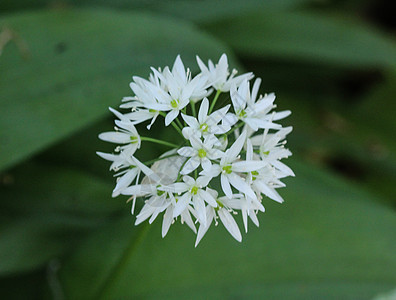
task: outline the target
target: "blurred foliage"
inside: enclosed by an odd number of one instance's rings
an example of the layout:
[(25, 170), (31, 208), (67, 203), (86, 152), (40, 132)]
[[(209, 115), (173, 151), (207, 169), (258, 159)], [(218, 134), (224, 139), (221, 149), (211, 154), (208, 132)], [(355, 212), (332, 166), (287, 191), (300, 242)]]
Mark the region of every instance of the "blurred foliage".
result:
[[(396, 181), (395, 132), (396, 59), (395, 24), (386, 1), (231, 0), (227, 1), (77, 0), (3, 0), (0, 4), (0, 140), (0, 290), (3, 299), (105, 299), (152, 298), (227, 299), (231, 298), (284, 299), (371, 299), (388, 293), (396, 287), (395, 192)], [(116, 107), (122, 97), (131, 94), (128, 85), (132, 75), (148, 76), (150, 66), (168, 66), (180, 52), (186, 65), (195, 68), (195, 55), (216, 60), (224, 51), (229, 55), (231, 65), (241, 70), (250, 70), (263, 79), (263, 92), (276, 92), (278, 109), (291, 109), (293, 114), (282, 123), (295, 127), (287, 145), (295, 155), (286, 162), (295, 170), (296, 178), (287, 179), (287, 188), (280, 190), (287, 202), (281, 206), (268, 200), (264, 204), (268, 212), (260, 217), (261, 228), (251, 227), (242, 244), (237, 244), (221, 227), (211, 230), (197, 249), (193, 248), (193, 235), (184, 227), (175, 225), (165, 239), (160, 238), (160, 219), (153, 226), (141, 225), (136, 227), (124, 198), (110, 198), (113, 182), (106, 163), (94, 155), (96, 150), (110, 151), (109, 146), (97, 140), (97, 134), (113, 126), (108, 106)], [(164, 148), (151, 148), (139, 157), (144, 160), (157, 156)], [(165, 134), (158, 125), (154, 131), (157, 136)]]

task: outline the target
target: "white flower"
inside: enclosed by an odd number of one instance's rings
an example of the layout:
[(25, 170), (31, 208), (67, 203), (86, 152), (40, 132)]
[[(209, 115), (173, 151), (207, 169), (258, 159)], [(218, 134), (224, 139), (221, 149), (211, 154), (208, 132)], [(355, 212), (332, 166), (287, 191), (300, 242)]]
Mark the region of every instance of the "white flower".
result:
[(208, 61), (208, 68), (197, 55), (196, 59), (199, 66), (201, 70), (202, 74), (208, 78), (208, 83), (212, 86), (217, 90), (224, 92), (230, 91), (231, 86), (234, 85), (238, 86), (244, 80), (249, 80), (254, 77), (251, 72), (234, 77), (238, 72), (234, 69), (231, 74), (229, 74), (227, 57), (224, 53), (220, 58), (218, 63), (215, 66), (211, 60)]
[(228, 122), (222, 122), (222, 124), (218, 124), (222, 119), (223, 121), (230, 106), (228, 105), (208, 115), (209, 103), (208, 99), (204, 98), (201, 103), (200, 109), (198, 115), (198, 119), (194, 118), (194, 117), (183, 114), (182, 115), (183, 120), (190, 126), (183, 128), (183, 135), (187, 138), (194, 134), (198, 136), (198, 137), (216, 134), (216, 135), (223, 134), (229, 131), (234, 123)]
[(234, 210), (240, 210), (242, 213), (242, 217), (244, 225), (245, 231), (246, 233), (248, 230), (248, 222), (247, 217), (249, 217), (257, 227), (259, 227), (259, 223), (256, 213), (260, 211), (264, 212), (265, 210), (263, 205), (256, 199), (249, 198), (243, 195), (237, 194), (231, 199), (225, 197), (221, 197), (217, 200), (221, 202), (226, 206)]
[[(200, 223), (200, 226), (198, 230), (195, 246), (196, 248), (199, 243), (209, 228), (214, 218), (217, 226), (217, 220), (216, 222), (217, 215), (227, 230), (237, 241), (242, 242), (242, 237), (240, 231), (237, 224), (229, 210), (225, 206), (223, 201), (221, 201), (225, 199), (217, 199), (218, 207), (206, 206), (206, 223)], [(209, 191), (209, 192), (214, 198), (218, 198), (217, 197), (217, 192), (213, 190)]]
[(178, 150), (178, 154), (185, 157), (190, 157), (185, 164), (182, 170), (181, 169), (181, 174), (188, 174), (197, 169), (200, 164), (203, 169), (209, 169), (212, 165), (211, 160), (215, 160), (221, 157), (224, 153), (218, 149), (212, 147), (218, 140), (214, 138), (208, 138), (203, 141), (194, 135), (192, 135), (189, 140), (192, 147), (183, 147)]
[[(152, 109), (146, 109), (144, 108), (144, 104), (139, 101), (134, 100), (132, 101), (127, 103), (128, 105), (127, 106), (132, 108), (132, 112), (123, 115), (123, 116), (131, 121), (135, 125), (139, 124), (146, 121), (151, 120), (150, 124), (146, 126), (148, 127), (146, 128), (150, 130), (155, 121), (159, 115), (159, 111)], [(133, 97), (125, 97), (122, 101), (126, 101), (132, 98)], [(123, 108), (123, 105), (119, 106)]]
[(284, 147), (285, 143), (283, 140), (285, 139), (286, 135), (292, 131), (292, 127), (283, 128), (275, 133), (271, 134), (268, 133), (268, 130), (265, 130), (263, 135), (254, 136), (251, 140), (253, 146), (259, 145), (259, 153), (262, 161), (267, 162), (273, 166), (281, 173), (281, 177), (291, 176), (295, 176), (294, 172), (287, 166), (280, 161), (282, 158), (287, 158), (293, 154), (290, 151)]
[(231, 185), (243, 193), (252, 198), (256, 198), (255, 194), (247, 182), (246, 184), (245, 178), (241, 177), (238, 173), (245, 172), (249, 172), (257, 170), (265, 166), (265, 163), (261, 161), (245, 161), (239, 160), (238, 156), (244, 145), (246, 138), (246, 132), (244, 131), (238, 138), (234, 143), (225, 153), (221, 159), (219, 165), (214, 165), (209, 172), (206, 172), (208, 176), (215, 177), (221, 174), (221, 185), (223, 190), (225, 194), (228, 198), (233, 198), (233, 193), (231, 187)]
[(191, 79), (191, 74), (188, 69), (186, 73), (183, 63), (178, 55), (171, 72), (167, 66), (162, 73), (154, 69), (151, 69), (154, 73), (161, 81), (166, 88), (153, 87), (153, 91), (155, 98), (158, 102), (157, 104), (150, 104), (150, 109), (165, 111), (169, 111), (165, 119), (165, 125), (168, 126), (178, 115), (181, 110), (188, 105), (190, 101), (201, 98), (201, 99), (208, 94), (206, 87), (206, 78), (202, 76), (197, 76)]
[(178, 182), (168, 186), (169, 187), (162, 187), (163, 190), (167, 190), (179, 194), (184, 193), (179, 199), (176, 205), (173, 217), (177, 217), (180, 213), (186, 209), (188, 205), (192, 202), (198, 219), (200, 223), (206, 223), (206, 217), (205, 202), (212, 206), (216, 207), (217, 203), (210, 193), (203, 189), (210, 182), (210, 178), (203, 176), (198, 177), (196, 180), (189, 176), (183, 176), (183, 182)]
[(273, 123), (273, 121), (286, 117), (290, 114), (290, 111), (279, 112), (279, 113), (268, 114), (272, 109), (276, 107), (273, 103), (275, 99), (275, 95), (272, 93), (263, 97), (261, 96), (256, 100), (261, 79), (257, 78), (253, 86), (252, 93), (250, 93), (249, 82), (245, 79), (238, 88), (234, 85), (232, 86), (230, 94), (235, 114), (228, 114), (229, 118), (235, 121), (239, 119), (245, 122), (249, 127), (255, 131), (266, 128), (275, 129), (280, 129), (281, 125)]
[(112, 193), (112, 197), (116, 197), (125, 191), (134, 180), (138, 181), (139, 176), (141, 171), (146, 172), (146, 167), (139, 161), (135, 157), (127, 155), (124, 151), (117, 155), (99, 152), (96, 153), (100, 156), (105, 159), (113, 162), (110, 169), (119, 172), (114, 176), (122, 176), (117, 178), (117, 182), (115, 187)]
[(123, 144), (119, 149), (123, 151), (129, 155), (133, 155), (138, 148), (140, 148), (141, 140), (139, 135), (134, 125), (130, 121), (124, 120), (116, 120), (115, 122), (118, 127), (115, 127), (116, 131), (114, 132), (106, 132), (99, 134), (99, 138), (104, 141), (107, 141), (113, 143), (119, 144)]

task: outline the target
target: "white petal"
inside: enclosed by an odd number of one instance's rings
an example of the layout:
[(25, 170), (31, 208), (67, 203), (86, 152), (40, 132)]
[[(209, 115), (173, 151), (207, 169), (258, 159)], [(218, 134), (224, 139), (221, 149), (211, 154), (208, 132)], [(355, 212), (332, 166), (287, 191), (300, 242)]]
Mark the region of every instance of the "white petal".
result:
[(131, 135), (121, 132), (105, 132), (98, 135), (99, 139), (110, 142), (115, 143), (122, 144), (131, 143)]
[(183, 119), (190, 127), (195, 128), (193, 129), (199, 128), (199, 124), (196, 118), (194, 118), (194, 117), (183, 114), (181, 114), (181, 115)]
[(248, 224), (247, 215), (247, 211), (246, 209), (242, 209), (241, 213), (242, 211), (242, 214), (243, 222), (246, 234), (248, 231)]
[(256, 226), (259, 227), (259, 223), (256, 213), (253, 212), (249, 214), (250, 219), (251, 219)]
[(287, 117), (291, 114), (291, 111), (290, 110), (286, 110), (286, 111), (277, 112), (273, 115), (272, 120), (276, 121)]
[(192, 177), (185, 175), (187, 176), (183, 176), (183, 180), (187, 185), (191, 187), (191, 186), (195, 185), (195, 181)]
[(294, 172), (286, 165), (283, 163), (279, 161), (271, 161), (272, 165), (284, 173), (289, 176), (295, 176)]
[(173, 193), (181, 193), (186, 191), (189, 189), (189, 185), (183, 182), (178, 182), (171, 184), (167, 186), (162, 186), (158, 188), (159, 190), (164, 191), (165, 191)]
[(200, 241), (206, 233), (210, 226), (213, 220), (214, 216), (214, 210), (209, 205), (206, 209), (206, 213), (207, 217), (206, 225), (200, 224), (200, 226), (198, 230), (197, 237), (195, 245), (196, 248)]
[(145, 165), (139, 161), (139, 160), (132, 156), (131, 158), (136, 165), (151, 181), (156, 183), (160, 182), (160, 178), (158, 175)]
[(183, 221), (191, 228), (194, 233), (197, 233), (194, 223), (188, 210), (186, 208), (181, 214), (182, 221)]
[(147, 204), (145, 204), (139, 214), (138, 214), (136, 218), (135, 225), (137, 225), (141, 223), (150, 217), (156, 209), (156, 208), (153, 207)]
[(185, 175), (188, 174), (189, 174), (196, 169), (197, 169), (200, 164), (200, 160), (199, 159), (195, 157), (191, 157), (185, 164), (182, 170), (181, 169), (181, 174)]
[(117, 182), (116, 186), (113, 191), (112, 196), (113, 197), (115, 197), (119, 195), (121, 191), (129, 186), (135, 178), (138, 172), (138, 168), (134, 168), (126, 172), (122, 177), (121, 176)]
[(219, 209), (218, 212), (218, 214), (221, 220), (225, 227), (229, 232), (236, 240), (240, 242), (242, 241), (242, 237), (239, 229), (234, 219), (230, 213), (225, 209)]
[(246, 139), (246, 131), (244, 131), (238, 138), (231, 147), (227, 150), (226, 155), (227, 159), (230, 161), (232, 161), (236, 159), (243, 147)]
[(204, 157), (201, 161), (202, 168), (205, 170), (209, 170), (210, 169), (212, 165), (209, 159), (205, 157), (205, 159)]
[(199, 196), (210, 205), (214, 207), (217, 207), (217, 203), (216, 201), (209, 192), (202, 190), (199, 191)]
[(199, 176), (196, 181), (197, 186), (199, 186), (201, 188), (206, 187), (210, 181), (211, 179), (211, 177), (207, 176)]
[(196, 152), (192, 147), (183, 147), (181, 148), (176, 152), (180, 155), (186, 157), (190, 157), (197, 153)]
[(167, 126), (178, 116), (179, 112), (179, 110), (172, 110), (166, 115), (165, 120), (165, 125)]
[(185, 211), (190, 202), (191, 198), (191, 194), (189, 193), (185, 193), (179, 198), (173, 211), (173, 218), (175, 218), (180, 215), (183, 211)]
[(201, 103), (201, 104), (198, 115), (198, 120), (200, 124), (204, 123), (207, 117), (207, 115), (209, 107), (209, 102), (207, 98), (204, 98)]
[(222, 174), (221, 175), (221, 185), (223, 190), (225, 194), (228, 198), (232, 198), (232, 190), (230, 184), (226, 175)]
[(198, 219), (201, 224), (206, 225), (207, 220), (206, 217), (206, 209), (204, 201), (197, 195), (194, 195), (193, 198), (193, 205), (195, 210), (197, 214)]
[(240, 177), (234, 173), (230, 173), (232, 174), (228, 174), (227, 176), (231, 184), (232, 185), (239, 191), (245, 194), (251, 198), (254, 199), (258, 198), (257, 197), (249, 185)]
[(240, 161), (232, 163), (232, 171), (237, 172), (248, 172), (258, 170), (266, 166), (267, 164), (267, 162), (261, 161)]
[(280, 203), (283, 203), (284, 201), (282, 197), (273, 189), (267, 186), (264, 182), (260, 181), (259, 181), (255, 183), (260, 189), (261, 194), (262, 193), (268, 197)]
[(163, 217), (162, 232), (162, 237), (166, 237), (165, 236), (167, 233), (173, 220), (172, 215), (172, 210), (171, 206), (167, 208)]

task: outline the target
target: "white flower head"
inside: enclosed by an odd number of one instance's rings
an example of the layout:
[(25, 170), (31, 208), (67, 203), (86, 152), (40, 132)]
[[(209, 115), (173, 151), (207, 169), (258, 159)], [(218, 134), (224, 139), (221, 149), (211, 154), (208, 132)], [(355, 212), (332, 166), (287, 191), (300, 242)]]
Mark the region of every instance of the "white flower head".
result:
[(197, 62), (200, 68), (203, 75), (207, 77), (208, 83), (212, 86), (217, 90), (224, 92), (228, 92), (233, 85), (239, 86), (240, 83), (244, 80), (249, 80), (253, 78), (253, 73), (249, 72), (235, 77), (238, 72), (234, 69), (230, 74), (228, 66), (228, 61), (227, 57), (224, 53), (220, 58), (218, 63), (215, 66), (211, 60), (208, 61), (208, 67), (203, 63), (201, 59), (197, 56)]
[[(252, 72), (237, 76), (236, 70), (229, 71), (227, 55), (223, 54), (216, 65), (210, 59), (207, 66), (197, 57), (198, 66), (201, 72), (195, 75), (183, 63), (181, 57), (177, 57), (172, 67), (152, 68), (148, 80), (134, 75), (130, 84), (133, 95), (123, 98), (120, 108), (126, 110), (125, 114), (110, 108), (116, 117), (115, 130), (98, 134), (101, 140), (115, 144), (114, 153), (96, 152), (100, 157), (110, 162), (110, 170), (115, 172), (116, 183), (111, 196), (127, 195), (132, 202), (132, 215), (137, 201), (145, 201), (143, 206), (136, 216), (136, 225), (148, 220), (150, 224), (162, 215), (162, 237), (166, 236), (171, 226), (180, 220), (181, 224), (186, 224), (197, 236), (195, 246), (200, 242), (212, 224), (216, 225), (221, 222), (234, 239), (241, 242), (242, 236), (235, 218), (241, 215), (245, 231), (248, 232), (248, 220), (259, 226), (257, 214), (264, 211), (264, 200), (271, 199), (282, 204), (283, 199), (276, 189), (286, 186), (280, 179), (295, 174), (283, 161), (292, 154), (285, 146), (287, 135), (292, 131), (292, 127), (285, 127), (275, 122), (288, 116), (290, 111), (275, 112), (275, 94), (259, 94), (261, 80), (257, 78), (251, 86)], [(165, 149), (159, 157), (149, 157), (153, 149)], [(165, 124), (164, 130), (152, 124), (162, 117)], [(146, 127), (145, 133), (141, 135), (138, 131), (141, 125)], [(217, 91), (213, 97), (212, 90)]]

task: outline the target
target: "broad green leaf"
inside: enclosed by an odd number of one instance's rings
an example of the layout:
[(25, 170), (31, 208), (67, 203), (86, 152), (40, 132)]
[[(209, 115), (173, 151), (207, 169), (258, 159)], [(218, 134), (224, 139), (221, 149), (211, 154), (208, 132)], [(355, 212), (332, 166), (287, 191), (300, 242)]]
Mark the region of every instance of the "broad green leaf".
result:
[(48, 262), (48, 260), (62, 254), (77, 242), (90, 231), (104, 226), (111, 220), (124, 214), (129, 215), (129, 211), (123, 200), (111, 198), (111, 191), (113, 187), (110, 180), (106, 182), (90, 174), (80, 170), (63, 167), (53, 167), (35, 164), (26, 164), (16, 170), (11, 170), (6, 176), (8, 184), (0, 186), (0, 275), (24, 271), (36, 268)]
[(195, 54), (201, 55), (205, 59), (210, 58), (217, 59), (222, 52), (227, 52), (226, 48), (216, 40), (200, 32), (189, 24), (145, 13), (128, 13), (99, 10), (76, 10), (62, 9), (31, 12), (3, 17), (0, 22), (0, 27), (4, 26), (18, 36), (5, 46), (0, 57), (0, 109), (5, 112), (0, 120), (0, 138), (2, 142), (0, 149), (0, 170), (9, 167), (54, 143), (100, 119), (108, 113), (107, 106), (118, 106), (122, 97), (130, 94), (129, 85), (132, 75), (147, 75), (150, 71), (149, 66), (172, 65), (177, 54), (181, 54), (186, 65), (196, 71)]
[(323, 64), (337, 64), (343, 66), (385, 68), (396, 65), (396, 45), (394, 41), (379, 31), (373, 29), (361, 23), (346, 19), (334, 18), (319, 14), (296, 12), (260, 12), (253, 14), (249, 14), (213, 23), (204, 27), (233, 47), (239, 53), (245, 56), (260, 58), (284, 58), (295, 60), (313, 61)]
[(260, 216), (260, 228), (255, 228), (252, 224), (241, 245), (233, 240), (222, 226), (210, 230), (198, 247), (194, 249), (194, 235), (186, 226), (174, 225), (166, 238), (161, 239), (161, 218), (152, 225), (141, 225), (141, 241), (137, 242), (131, 223), (125, 220), (110, 226), (89, 238), (69, 259), (63, 262), (60, 278), (65, 297), (76, 299), (130, 299), (134, 298), (155, 299), (171, 299), (178, 298), (199, 299), (216, 298), (220, 299), (239, 298), (322, 299), (369, 299), (381, 292), (391, 290), (396, 280), (396, 258), (394, 254), (396, 242), (393, 236), (396, 220), (395, 212), (375, 202), (375, 198), (352, 184), (348, 184), (313, 167), (294, 162), (292, 166), (298, 176), (287, 181), (287, 187), (281, 193), (287, 201), (282, 205), (265, 200), (266, 213)]
[[(174, 1), (170, 0), (116, 0), (112, 1), (100, 0), (65, 0), (61, 3), (73, 6), (98, 6), (128, 9), (142, 9), (154, 11), (164, 14), (175, 16), (179, 18), (191, 20), (197, 22), (203, 22), (217, 20), (226, 17), (234, 16), (246, 12), (257, 11), (258, 9), (269, 10), (279, 10), (288, 9), (310, 1), (306, 0), (268, 0), (264, 1), (258, 0), (247, 0), (243, 1), (237, 0), (229, 0), (226, 2), (206, 0), (201, 1), (189, 0), (178, 0)], [(38, 0), (34, 1), (28, 0), (3, 0), (0, 7), (4, 11), (11, 11), (25, 9), (49, 7), (56, 5), (53, 0)]]

